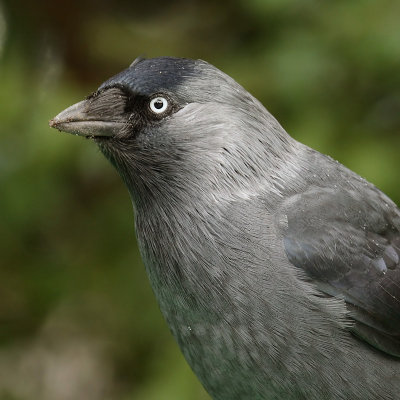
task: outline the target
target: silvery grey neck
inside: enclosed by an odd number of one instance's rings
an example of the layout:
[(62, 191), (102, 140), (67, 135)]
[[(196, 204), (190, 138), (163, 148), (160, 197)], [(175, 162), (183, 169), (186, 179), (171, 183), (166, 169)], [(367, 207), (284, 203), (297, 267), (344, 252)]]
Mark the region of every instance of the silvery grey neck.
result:
[[(205, 204), (211, 207), (217, 203), (221, 204), (239, 198), (248, 198), (263, 192), (268, 192), (279, 195), (284, 181), (300, 174), (297, 164), (292, 161), (304, 148), (291, 138), (272, 117), (265, 120), (239, 120), (235, 126), (221, 122), (208, 125), (208, 130), (203, 129), (201, 118), (187, 133), (177, 125), (171, 124), (163, 134), (169, 141), (163, 148), (147, 150), (133, 144), (126, 154), (122, 148), (112, 152), (103, 151), (117, 169), (128, 188), (136, 210), (150, 210), (162, 209), (166, 214), (178, 210), (184, 213), (186, 208), (192, 209), (194, 203)], [(191, 109), (185, 111), (187, 117)], [(206, 106), (203, 114), (207, 115)]]

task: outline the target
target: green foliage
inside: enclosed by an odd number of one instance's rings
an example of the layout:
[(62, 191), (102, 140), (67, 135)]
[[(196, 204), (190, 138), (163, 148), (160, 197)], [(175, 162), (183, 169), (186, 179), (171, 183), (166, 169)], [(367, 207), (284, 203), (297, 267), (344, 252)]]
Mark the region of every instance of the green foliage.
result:
[(127, 65), (138, 55), (172, 55), (206, 59), (230, 74), (264, 103), (295, 138), (332, 156), (373, 182), (399, 203), (400, 197), (398, 148), (400, 144), (400, 55), (399, 2), (366, 0), (325, 2), (306, 0), (302, 2), (287, 0), (176, 1), (144, 4), (120, 0), (114, 2), (82, 0), (77, 6), (62, 0), (55, 8), (36, 2), (34, 10), (28, 1), (16, 2), (8, 0), (0, 8), (0, 33), (5, 31), (5, 42), (0, 38), (0, 181), (1, 185), (0, 208), (1, 299), (0, 306), (0, 399), (69, 399), (172, 400), (185, 399), (204, 400), (208, 398), (180, 354), (161, 317), (147, 280), (134, 239), (132, 207), (127, 193), (116, 173), (91, 142), (51, 130), (46, 122), (61, 110), (92, 92), (103, 80)]

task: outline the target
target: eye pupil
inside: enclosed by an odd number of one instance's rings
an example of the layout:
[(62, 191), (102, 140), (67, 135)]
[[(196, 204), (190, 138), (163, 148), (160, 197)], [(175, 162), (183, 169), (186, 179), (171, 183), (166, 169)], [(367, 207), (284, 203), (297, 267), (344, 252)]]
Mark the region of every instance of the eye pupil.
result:
[(154, 107), (157, 109), (161, 109), (163, 106), (163, 102), (160, 100), (156, 100), (154, 103)]

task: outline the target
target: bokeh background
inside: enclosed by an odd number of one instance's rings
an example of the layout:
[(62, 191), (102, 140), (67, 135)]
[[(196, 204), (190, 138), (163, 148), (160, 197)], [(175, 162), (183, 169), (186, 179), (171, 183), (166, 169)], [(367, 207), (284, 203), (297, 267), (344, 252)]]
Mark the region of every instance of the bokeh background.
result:
[(171, 55), (205, 59), (231, 75), (265, 104), (293, 137), (329, 154), (371, 181), (400, 203), (400, 2), (387, 0), (339, 0), (330, 2), (313, 0), (172, 0), (164, 2), (125, 0), (62, 0), (56, 1), (0, 0), (0, 374), (0, 400), (92, 400), (105, 399), (128, 400), (205, 400), (209, 398), (185, 363), (159, 312), (144, 271), (134, 239), (132, 207), (127, 192), (116, 173), (90, 141), (57, 132), (48, 128), (48, 120), (67, 106), (82, 99), (111, 75), (128, 66), (136, 56)]

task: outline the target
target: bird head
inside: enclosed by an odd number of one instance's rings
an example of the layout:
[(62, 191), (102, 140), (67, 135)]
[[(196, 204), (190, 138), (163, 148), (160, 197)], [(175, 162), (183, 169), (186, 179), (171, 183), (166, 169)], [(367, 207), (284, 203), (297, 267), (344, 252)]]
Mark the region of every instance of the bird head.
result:
[(50, 126), (59, 130), (91, 138), (97, 143), (104, 154), (118, 170), (128, 187), (135, 203), (155, 198), (165, 198), (167, 192), (175, 196), (184, 193), (194, 195), (206, 194), (214, 196), (218, 193), (226, 195), (245, 191), (258, 181), (270, 164), (274, 164), (283, 160), (290, 143), (290, 138), (276, 121), (255, 98), (230, 77), (205, 61), (167, 57), (150, 59), (137, 59), (126, 69), (106, 81), (93, 93), (84, 100), (67, 108), (50, 121)]

